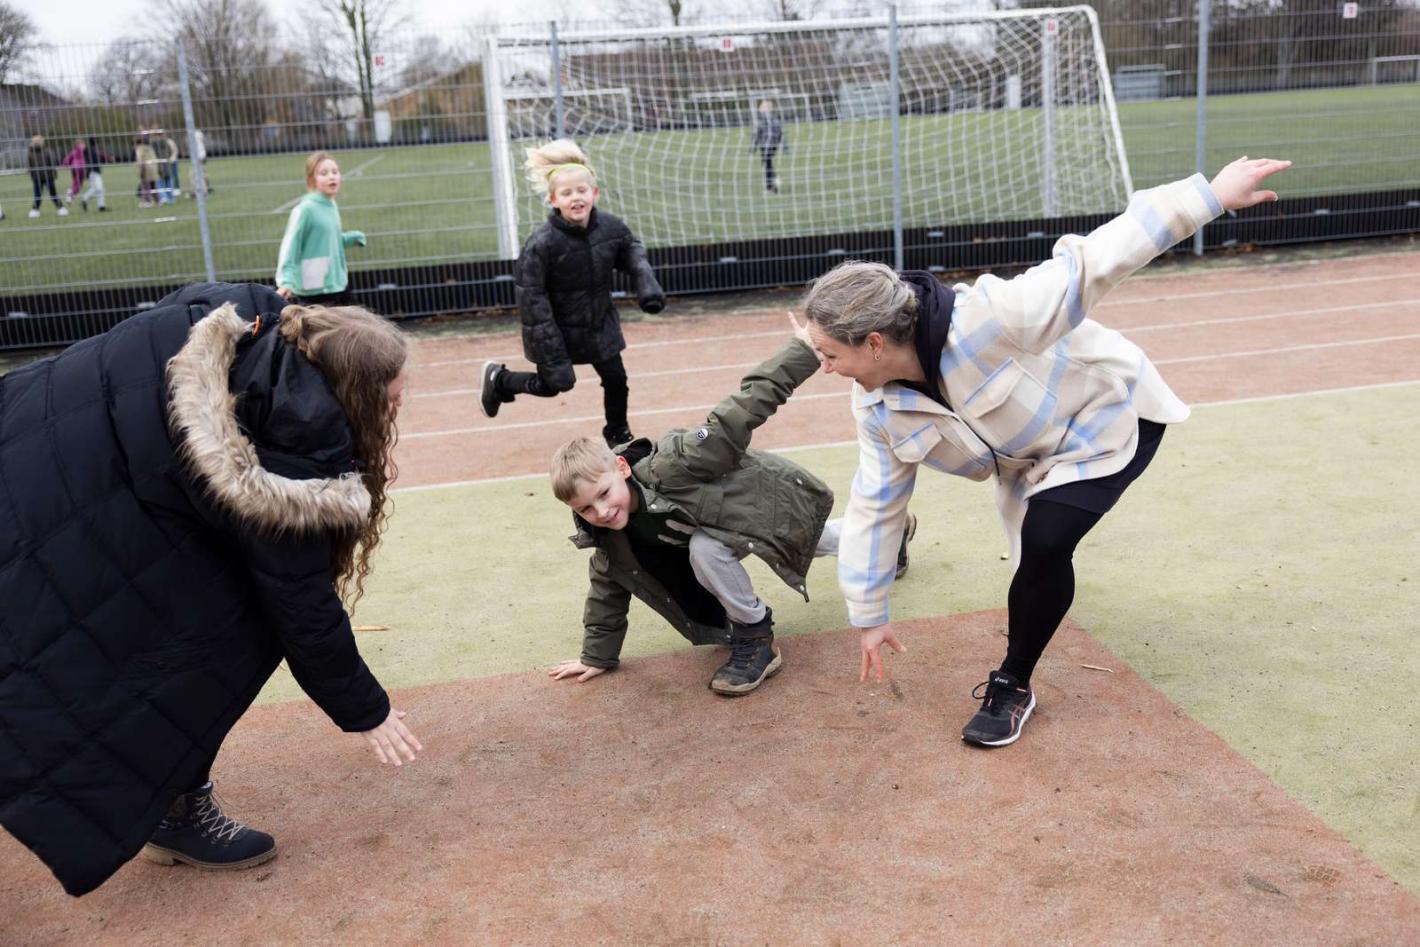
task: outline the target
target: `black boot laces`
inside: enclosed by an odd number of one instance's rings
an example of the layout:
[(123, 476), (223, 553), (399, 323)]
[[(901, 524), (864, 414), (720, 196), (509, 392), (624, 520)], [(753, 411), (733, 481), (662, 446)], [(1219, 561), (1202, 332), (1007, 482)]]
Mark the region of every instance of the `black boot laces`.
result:
[(738, 669), (747, 668), (751, 663), (762, 640), (754, 638), (733, 638), (731, 642), (731, 650), (730, 663)]
[(244, 824), (226, 815), (214, 793), (209, 792), (199, 799), (193, 813), (196, 824), (203, 834), (222, 842), (231, 842), (247, 828)]

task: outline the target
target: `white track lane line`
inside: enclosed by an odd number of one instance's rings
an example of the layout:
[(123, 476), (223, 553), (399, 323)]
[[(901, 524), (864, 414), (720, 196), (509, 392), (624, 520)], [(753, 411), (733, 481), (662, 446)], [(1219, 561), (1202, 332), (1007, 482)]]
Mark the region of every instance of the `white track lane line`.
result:
[[(1157, 366), (1237, 358), (1286, 354), (1298, 352), (1369, 345), (1420, 339), (1420, 333), (1272, 348), (1154, 360)], [(511, 430), (562, 426), (568, 424), (593, 422), (603, 417), (599, 414), (510, 424), (498, 424), (402, 434), (400, 440), (409, 440), (470, 434), (494, 433)], [(632, 416), (646, 416), (694, 411), (707, 411), (715, 406), (711, 405), (684, 405), (675, 407), (631, 412)], [(797, 396), (791, 400), (798, 402), (831, 398), (847, 398), (849, 393), (847, 392)]]
[[(1329, 396), (1420, 385), (1420, 379), (1325, 389), (1311, 391), (1192, 403), (1191, 408), (1215, 408), (1289, 400), (1319, 396)], [(544, 471), (529, 473), (395, 488), (390, 492), (395, 494), (423, 492), (444, 489), (543, 479), (548, 474)], [(768, 449), (774, 453), (788, 453), (811, 450), (856, 446), (857, 440), (846, 440)], [(600, 414), (590, 420), (602, 420)]]
[[(1286, 311), (1245, 316), (1223, 317), (1185, 322), (1147, 325), (1118, 330), (1126, 336), (1143, 332), (1162, 331), (1295, 318), (1390, 307), (1401, 305), (1420, 305), (1420, 297), (1383, 302), (1356, 304), (1303, 310), (1291, 309)], [(759, 362), (738, 363), (702, 366), (635, 373), (636, 379), (733, 369), (751, 368)], [(416, 399), (481, 394), (481, 388), (439, 389), (428, 392), (411, 392), (410, 397)], [(768, 333), (774, 335), (783, 335), (783, 333)]]
[[(1242, 289), (1233, 289), (1184, 294), (1173, 294), (1165, 298), (1104, 300), (1094, 308), (1138, 306), (1181, 299), (1195, 299), (1263, 292), (1283, 292), (1292, 290), (1404, 279), (1415, 279), (1413, 273), (1308, 281)], [(708, 336), (628, 344), (626, 351), (681, 345), (787, 335), (786, 331), (761, 332)], [(468, 364), (481, 364), (486, 361), (505, 361), (522, 357), (520, 353), (514, 355), (492, 355), (475, 358), (444, 360), (413, 364), (413, 368), (421, 368)], [(431, 345), (448, 340), (416, 341), (416, 346)], [(1379, 305), (1389, 305), (1395, 303), (1380, 303)]]

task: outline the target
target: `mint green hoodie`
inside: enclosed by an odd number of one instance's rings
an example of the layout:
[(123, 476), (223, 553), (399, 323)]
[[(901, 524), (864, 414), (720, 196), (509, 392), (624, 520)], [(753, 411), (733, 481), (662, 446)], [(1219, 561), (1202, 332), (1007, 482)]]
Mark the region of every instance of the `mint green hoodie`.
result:
[(366, 246), (366, 238), (362, 231), (342, 232), (338, 206), (332, 199), (317, 191), (309, 191), (292, 210), (281, 244), (275, 278), (277, 288), (288, 288), (298, 296), (311, 296), (342, 292), (349, 283), (344, 248), (353, 245)]

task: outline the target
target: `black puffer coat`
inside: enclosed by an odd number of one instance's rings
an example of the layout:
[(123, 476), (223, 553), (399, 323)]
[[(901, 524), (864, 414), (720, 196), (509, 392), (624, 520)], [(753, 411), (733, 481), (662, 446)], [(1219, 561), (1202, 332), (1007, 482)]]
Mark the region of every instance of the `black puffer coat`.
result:
[(210, 284), (186, 288), (107, 333), (0, 378), (0, 703), (0, 823), (47, 864), (71, 895), (97, 887), (142, 847), (176, 795), (188, 789), (283, 657), (307, 693), (346, 731), (371, 730), (388, 715), (388, 698), (362, 661), (334, 586), (329, 558), (332, 533), (357, 528), (368, 515), (370, 496), (354, 471), (351, 429), (322, 374), (274, 331), (283, 300), (265, 287)]
[(555, 209), (544, 224), (530, 236), (515, 265), (516, 295), (521, 317), (524, 353), (559, 390), (570, 390), (574, 382), (573, 365), (600, 362), (611, 358), (625, 348), (618, 312), (611, 298), (614, 268), (632, 276), (639, 306), (648, 313), (660, 312), (666, 299), (646, 258), (645, 248), (621, 219), (593, 208), (586, 229), (566, 222)]

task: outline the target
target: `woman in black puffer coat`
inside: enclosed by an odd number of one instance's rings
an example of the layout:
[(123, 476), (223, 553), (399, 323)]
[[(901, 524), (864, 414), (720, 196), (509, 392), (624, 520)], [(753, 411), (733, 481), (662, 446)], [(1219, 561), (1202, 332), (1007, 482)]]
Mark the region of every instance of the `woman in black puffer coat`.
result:
[(406, 348), (397, 328), (362, 310), (291, 307), (265, 287), (210, 284), (186, 288), (104, 334), (0, 378), (0, 681), (0, 823), (48, 865), (69, 893), (79, 896), (97, 887), (142, 848), (153, 861), (242, 868), (274, 856), (274, 840), (224, 815), (212, 796), (208, 771), (224, 738), (283, 658), (306, 693), (345, 731), (365, 733), (382, 761), (412, 760), (420, 747), (359, 655), (339, 593), (360, 593), (381, 528)]
[(627, 417), (629, 390), (620, 352), (626, 347), (616, 307), (612, 300), (613, 271), (618, 269), (632, 276), (639, 307), (648, 314), (662, 311), (666, 298), (647, 260), (645, 248), (621, 219), (594, 207), (600, 194), (595, 173), (578, 147), (569, 140), (558, 140), (528, 152), (527, 173), (534, 186), (545, 190), (551, 209), (547, 220), (528, 240), (514, 267), (516, 294), (521, 316), (524, 355), (538, 367), (536, 373), (510, 371), (502, 363), (486, 362), (482, 375), (481, 407), (490, 418), (520, 393), (549, 398), (571, 389), (575, 383), (574, 364), (591, 364), (602, 381), (605, 419), (603, 435), (610, 447), (632, 440)]

